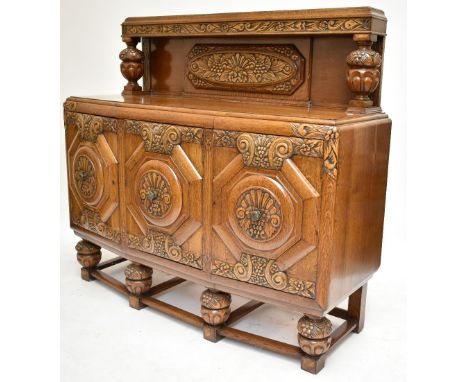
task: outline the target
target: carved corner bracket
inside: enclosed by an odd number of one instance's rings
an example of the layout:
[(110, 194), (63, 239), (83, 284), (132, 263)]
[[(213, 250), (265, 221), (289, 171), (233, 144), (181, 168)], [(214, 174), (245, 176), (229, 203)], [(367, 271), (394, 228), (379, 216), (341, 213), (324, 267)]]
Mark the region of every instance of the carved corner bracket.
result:
[(178, 245), (170, 235), (154, 230), (148, 230), (146, 235), (137, 235), (127, 234), (127, 244), (129, 248), (136, 249), (183, 264), (199, 269), (202, 269), (202, 257), (194, 253), (195, 252), (185, 250)]
[(279, 268), (275, 261), (270, 259), (245, 253), (241, 255), (240, 261), (235, 264), (231, 264), (219, 260), (215, 260), (211, 268), (211, 273), (221, 276), (246, 282), (282, 291), (288, 293), (310, 298), (315, 299), (315, 282), (302, 280), (289, 276)]
[(131, 120), (125, 120), (125, 129), (126, 133), (139, 135), (143, 139), (145, 151), (158, 153), (167, 155), (171, 155), (175, 145), (179, 145), (183, 142), (188, 143), (196, 143), (201, 144), (203, 136), (203, 129), (194, 127), (173, 125)]

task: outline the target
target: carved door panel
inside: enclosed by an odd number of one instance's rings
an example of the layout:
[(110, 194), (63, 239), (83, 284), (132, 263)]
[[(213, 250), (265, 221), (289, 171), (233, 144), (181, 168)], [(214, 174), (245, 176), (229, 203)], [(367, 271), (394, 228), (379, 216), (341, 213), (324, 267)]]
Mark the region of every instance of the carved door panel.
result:
[(323, 140), (306, 140), (299, 138), (235, 132), (214, 131), (214, 155), (221, 164), (215, 167), (213, 183), (213, 229), (211, 273), (222, 276), (315, 299), (315, 287), (321, 198), (319, 194), (323, 152)]
[(128, 155), (125, 165), (125, 188), (127, 215), (127, 246), (196, 268), (202, 269), (202, 205), (201, 201), (202, 195), (201, 157), (202, 130), (198, 128), (152, 123), (140, 121), (125, 120), (125, 144)]
[(65, 114), (65, 121), (67, 140), (67, 154), (70, 197), (70, 214), (71, 224), (90, 231), (112, 241), (120, 243), (120, 220), (117, 212), (119, 203), (118, 188), (118, 162), (115, 154), (117, 150), (116, 136), (117, 128), (117, 120), (109, 118), (79, 113), (67, 110)]

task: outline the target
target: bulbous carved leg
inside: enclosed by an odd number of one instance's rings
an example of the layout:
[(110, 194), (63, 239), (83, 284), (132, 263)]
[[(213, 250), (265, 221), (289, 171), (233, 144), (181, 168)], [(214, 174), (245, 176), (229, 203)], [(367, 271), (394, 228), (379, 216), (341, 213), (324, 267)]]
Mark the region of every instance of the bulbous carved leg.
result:
[(80, 240), (75, 247), (77, 254), (77, 258), (78, 262), (82, 265), (81, 271), (81, 275), (82, 279), (86, 281), (91, 281), (95, 279), (91, 276), (91, 271), (96, 268), (100, 261), (102, 256), (101, 247), (98, 246), (90, 242), (85, 240)]
[(201, 296), (201, 313), (202, 317), (205, 322), (204, 329), (204, 338), (212, 342), (217, 342), (221, 338), (217, 333), (217, 327), (225, 323), (229, 317), (230, 313), (231, 295), (223, 292), (211, 289), (206, 289)]
[(325, 317), (314, 317), (305, 315), (298, 321), (298, 339), (299, 345), (304, 353), (301, 360), (301, 368), (314, 374), (319, 372), (323, 368), (325, 359), (321, 357), (329, 348), (331, 344), (332, 323)]
[(133, 308), (139, 310), (145, 307), (145, 305), (141, 303), (140, 297), (151, 288), (152, 284), (152, 276), (153, 272), (152, 268), (136, 263), (132, 263), (125, 268), (126, 284), (127, 288), (130, 293), (129, 300), (129, 305)]

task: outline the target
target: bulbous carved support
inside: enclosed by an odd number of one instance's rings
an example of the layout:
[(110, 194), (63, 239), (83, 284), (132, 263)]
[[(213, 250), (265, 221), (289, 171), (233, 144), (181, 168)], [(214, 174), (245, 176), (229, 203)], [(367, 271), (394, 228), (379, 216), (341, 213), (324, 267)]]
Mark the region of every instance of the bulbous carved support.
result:
[(129, 81), (122, 92), (123, 95), (143, 91), (137, 81), (143, 76), (144, 70), (144, 63), (143, 65), (144, 56), (143, 52), (136, 48), (140, 38), (123, 37), (123, 41), (128, 47), (120, 52), (119, 56), (122, 61), (120, 67), (122, 75)]
[(86, 281), (91, 281), (95, 279), (91, 275), (91, 271), (98, 265), (101, 259), (102, 255), (100, 247), (90, 242), (85, 240), (80, 240), (75, 247), (77, 254), (77, 258), (78, 262), (82, 265), (81, 274), (82, 279)]
[(217, 342), (221, 337), (217, 334), (216, 327), (221, 325), (226, 322), (230, 314), (231, 295), (223, 292), (211, 289), (206, 289), (201, 296), (201, 315), (206, 324), (204, 326), (204, 338), (213, 342)]
[(371, 49), (372, 44), (378, 39), (375, 35), (361, 34), (356, 34), (353, 38), (356, 42), (358, 46), (357, 50), (353, 51), (347, 56), (346, 60), (349, 68), (347, 72), (347, 81), (349, 89), (354, 93), (354, 97), (349, 103), (348, 112), (360, 112), (373, 106), (373, 102), (369, 97), (378, 87), (380, 80), (380, 67), (382, 60), (381, 55)]
[(146, 306), (140, 302), (140, 296), (146, 292), (151, 288), (152, 282), (152, 276), (153, 272), (152, 268), (136, 263), (130, 263), (125, 270), (126, 284), (127, 288), (130, 293), (129, 300), (129, 304), (132, 308), (137, 309), (141, 309)]
[(319, 357), (323, 355), (329, 348), (331, 344), (332, 323), (325, 317), (315, 317), (304, 315), (298, 322), (297, 328), (298, 330), (298, 338), (299, 346), (305, 354), (301, 360), (301, 368), (314, 374), (319, 372), (324, 367), (324, 357)]

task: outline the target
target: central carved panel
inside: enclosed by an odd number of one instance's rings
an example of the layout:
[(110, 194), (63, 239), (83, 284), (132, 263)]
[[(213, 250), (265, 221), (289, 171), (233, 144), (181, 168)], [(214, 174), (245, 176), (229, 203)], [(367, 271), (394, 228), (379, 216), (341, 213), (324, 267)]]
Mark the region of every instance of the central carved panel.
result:
[(196, 88), (242, 91), (260, 93), (291, 94), (304, 82), (304, 59), (294, 45), (265, 45), (261, 44), (237, 45), (211, 44), (196, 44), (188, 54), (187, 77)]
[(236, 209), (236, 216), (239, 227), (254, 240), (262, 241), (271, 239), (276, 236), (279, 231), (282, 222), (281, 211), (278, 200), (267, 190), (259, 188), (252, 188), (242, 193), (237, 202)]

